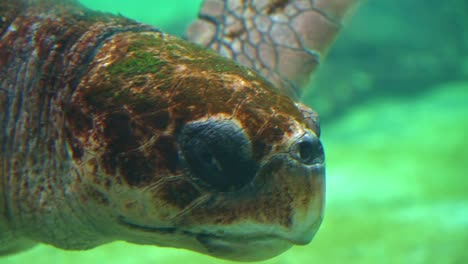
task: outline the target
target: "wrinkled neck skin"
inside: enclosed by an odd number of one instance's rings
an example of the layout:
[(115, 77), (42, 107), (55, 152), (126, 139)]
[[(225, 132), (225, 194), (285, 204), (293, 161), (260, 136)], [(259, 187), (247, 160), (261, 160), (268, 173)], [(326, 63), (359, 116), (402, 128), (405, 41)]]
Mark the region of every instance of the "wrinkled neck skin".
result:
[(74, 249), (86, 249), (113, 240), (105, 234), (115, 232), (114, 227), (109, 225), (110, 209), (99, 205), (90, 197), (95, 197), (93, 191), (88, 188), (83, 174), (71, 160), (71, 153), (63, 113), (75, 88), (93, 55), (106, 40), (117, 33), (155, 31), (155, 29), (118, 17), (110, 17), (104, 23), (92, 18), (82, 19), (90, 14), (76, 5), (66, 9), (61, 6), (51, 9), (40, 4), (25, 8), (26, 1), (2, 0), (0, 15), (0, 190), (0, 253), (30, 247), (22, 245), (25, 240), (43, 242), (63, 248)]

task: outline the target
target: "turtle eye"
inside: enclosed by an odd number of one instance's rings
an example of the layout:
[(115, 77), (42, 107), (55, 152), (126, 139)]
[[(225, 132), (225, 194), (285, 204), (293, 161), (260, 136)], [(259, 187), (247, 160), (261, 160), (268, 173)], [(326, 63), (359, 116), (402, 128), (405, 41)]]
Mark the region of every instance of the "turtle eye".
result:
[(234, 123), (227, 120), (222, 120), (211, 119), (204, 121), (198, 121), (186, 124), (183, 128), (179, 137), (179, 141), (183, 157), (191, 172), (195, 182), (199, 182), (207, 187), (223, 192), (236, 190), (241, 188), (252, 180), (256, 171), (256, 163), (253, 159), (252, 148), (251, 144), (243, 130)]

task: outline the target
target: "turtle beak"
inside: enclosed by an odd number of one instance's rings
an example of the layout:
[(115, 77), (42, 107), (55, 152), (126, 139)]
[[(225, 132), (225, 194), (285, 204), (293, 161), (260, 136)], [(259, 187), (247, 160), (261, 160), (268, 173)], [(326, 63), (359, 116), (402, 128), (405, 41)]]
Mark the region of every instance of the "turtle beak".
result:
[[(289, 153), (291, 157), (301, 163), (301, 166), (297, 166), (289, 171), (291, 177), (296, 177), (297, 182), (295, 182), (296, 186), (304, 186), (302, 191), (298, 191), (295, 195), (293, 221), (289, 234), (286, 238), (292, 243), (298, 245), (306, 245), (312, 240), (318, 230), (323, 218), (325, 197), (325, 160), (323, 147), (318, 137), (311, 131), (307, 131), (292, 144)], [(302, 189), (299, 187), (296, 189)]]

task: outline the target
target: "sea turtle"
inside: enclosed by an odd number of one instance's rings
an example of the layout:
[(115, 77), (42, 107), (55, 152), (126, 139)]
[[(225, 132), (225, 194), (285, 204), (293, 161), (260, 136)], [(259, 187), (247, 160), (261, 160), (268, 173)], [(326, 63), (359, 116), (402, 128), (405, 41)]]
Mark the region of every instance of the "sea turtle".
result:
[[(324, 197), (324, 157), (317, 114), (297, 101), (302, 87), (340, 27), (343, 16), (358, 0), (205, 0), (198, 19), (188, 28), (186, 37), (199, 45), (165, 34), (153, 27), (119, 16), (91, 11), (73, 0), (0, 0), (0, 250), (2, 254), (18, 252), (40, 242), (66, 249), (89, 249), (118, 239), (135, 243), (185, 248), (222, 258), (238, 260), (261, 260), (277, 255), (296, 244), (307, 244), (315, 234), (322, 220)], [(201, 45), (211, 48), (230, 59), (223, 57)]]

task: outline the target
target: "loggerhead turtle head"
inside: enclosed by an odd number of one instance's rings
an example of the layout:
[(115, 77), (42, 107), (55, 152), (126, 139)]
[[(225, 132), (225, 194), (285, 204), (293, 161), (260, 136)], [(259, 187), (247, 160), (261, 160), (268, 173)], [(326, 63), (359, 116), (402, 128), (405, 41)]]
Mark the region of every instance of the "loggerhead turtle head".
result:
[(185, 248), (222, 258), (246, 261), (265, 259), (279, 254), (295, 244), (304, 245), (312, 239), (322, 220), (324, 197), (324, 153), (319, 138), (318, 118), (311, 110), (295, 102), (254, 72), (216, 54), (179, 39), (159, 33), (126, 33), (117, 34), (104, 43), (90, 63), (89, 70), (76, 89), (66, 114), (70, 151), (80, 183), (76, 186), (83, 206), (100, 215), (95, 221), (96, 228), (109, 240), (124, 240), (135, 243)]

